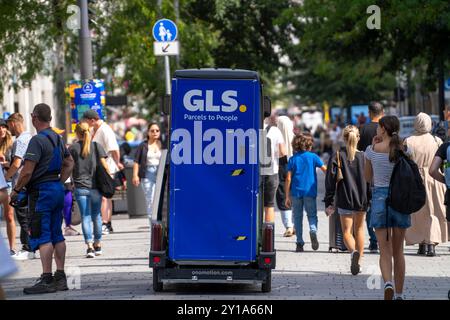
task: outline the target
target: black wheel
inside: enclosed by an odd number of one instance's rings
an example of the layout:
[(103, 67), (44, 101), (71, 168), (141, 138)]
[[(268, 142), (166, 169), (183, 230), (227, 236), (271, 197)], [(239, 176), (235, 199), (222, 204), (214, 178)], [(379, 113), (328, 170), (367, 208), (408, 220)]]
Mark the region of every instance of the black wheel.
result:
[(159, 281), (158, 274), (157, 268), (156, 270), (154, 267), (153, 272), (153, 288), (154, 292), (161, 292), (163, 289), (163, 283)]
[(272, 282), (271, 277), (271, 270), (268, 270), (268, 272), (266, 278), (264, 283), (263, 281), (262, 288), (262, 292), (266, 293), (271, 292), (271, 286)]

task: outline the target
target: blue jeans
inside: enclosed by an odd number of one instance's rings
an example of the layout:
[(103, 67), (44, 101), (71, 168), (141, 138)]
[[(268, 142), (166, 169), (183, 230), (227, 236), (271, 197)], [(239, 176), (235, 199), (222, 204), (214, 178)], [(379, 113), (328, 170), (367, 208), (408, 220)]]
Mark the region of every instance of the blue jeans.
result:
[(310, 232), (317, 233), (317, 225), (318, 223), (316, 198), (310, 197), (292, 197), (293, 218), (296, 231), (297, 240), (297, 244), (304, 245), (303, 236), (302, 237), (303, 227), (303, 207), (305, 207), (309, 224)]
[[(102, 197), (97, 189), (75, 188), (75, 196), (77, 203), (79, 207), (82, 220), (82, 229), (84, 238), (86, 244), (95, 243), (101, 242), (102, 234), (101, 203)], [(92, 227), (91, 223), (93, 223), (94, 231), (94, 238), (92, 232)]]
[(282, 222), (285, 228), (291, 228), (293, 227), (292, 210), (288, 210), (284, 211), (285, 210), (280, 210)]
[(371, 215), (372, 208), (371, 207), (367, 210), (366, 219), (366, 223), (369, 236), (369, 240), (370, 246), (371, 247), (377, 246), (377, 240), (376, 236), (375, 231), (374, 229), (370, 227)]
[(146, 177), (142, 180), (147, 206), (147, 213), (149, 217), (150, 218), (151, 218), (153, 207), (153, 202), (155, 190), (157, 174), (158, 166), (147, 166), (146, 173)]

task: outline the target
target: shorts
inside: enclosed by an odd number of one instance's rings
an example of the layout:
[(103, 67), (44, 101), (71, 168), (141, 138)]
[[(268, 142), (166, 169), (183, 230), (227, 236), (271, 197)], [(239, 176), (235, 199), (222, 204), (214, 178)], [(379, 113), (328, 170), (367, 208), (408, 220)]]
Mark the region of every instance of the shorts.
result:
[[(337, 211), (339, 215), (353, 215), (355, 213), (360, 212), (362, 211), (354, 210), (353, 210), (338, 208)], [(365, 212), (363, 212), (359, 214), (365, 214)]]
[(386, 216), (386, 200), (388, 193), (388, 187), (374, 187), (372, 190), (372, 199), (370, 219), (370, 227), (375, 229), (384, 228), (397, 228), (406, 229), (411, 226), (411, 216), (408, 214), (401, 213), (390, 207), (389, 208)]
[(274, 207), (275, 205), (275, 194), (278, 187), (278, 174), (274, 174), (276, 175), (263, 175), (261, 176), (263, 188), (263, 202), (264, 207)]
[(352, 210), (345, 209), (339, 208), (338, 208), (337, 211), (339, 215), (351, 215), (355, 212)]
[(64, 200), (65, 194), (63, 184), (59, 182), (45, 182), (38, 185), (29, 192), (30, 233), (30, 239), (29, 243), (32, 251), (39, 249), (39, 246), (44, 244), (51, 243), (54, 245), (65, 240), (62, 233), (62, 228), (63, 216), (62, 211), (64, 207)]

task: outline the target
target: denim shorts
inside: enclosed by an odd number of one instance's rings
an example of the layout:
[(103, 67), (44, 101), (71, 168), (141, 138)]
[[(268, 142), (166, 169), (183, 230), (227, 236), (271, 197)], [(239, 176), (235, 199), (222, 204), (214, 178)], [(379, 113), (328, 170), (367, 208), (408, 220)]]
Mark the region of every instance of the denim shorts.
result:
[(400, 213), (389, 206), (388, 212), (386, 218), (386, 206), (385, 201), (387, 197), (388, 193), (388, 187), (374, 187), (372, 190), (372, 198), (370, 223), (370, 227), (375, 229), (384, 228), (398, 228), (405, 229), (411, 227), (411, 216), (408, 214)]
[(339, 215), (351, 215), (356, 211), (346, 209), (338, 208), (337, 211)]

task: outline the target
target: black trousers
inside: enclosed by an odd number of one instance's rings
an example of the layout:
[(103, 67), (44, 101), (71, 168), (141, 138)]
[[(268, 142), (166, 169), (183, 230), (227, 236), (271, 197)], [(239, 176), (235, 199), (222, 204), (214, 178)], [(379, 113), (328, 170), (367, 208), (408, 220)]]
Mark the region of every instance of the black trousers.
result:
[(20, 240), (23, 247), (22, 249), (27, 251), (31, 251), (30, 247), (29, 246), (29, 226), (30, 220), (29, 215), (28, 208), (24, 207), (26, 208), (15, 208), (15, 210), (16, 216), (20, 226)]

